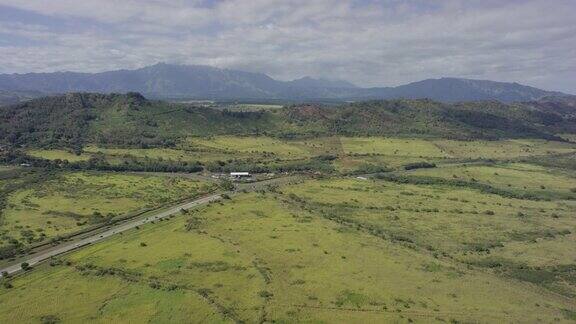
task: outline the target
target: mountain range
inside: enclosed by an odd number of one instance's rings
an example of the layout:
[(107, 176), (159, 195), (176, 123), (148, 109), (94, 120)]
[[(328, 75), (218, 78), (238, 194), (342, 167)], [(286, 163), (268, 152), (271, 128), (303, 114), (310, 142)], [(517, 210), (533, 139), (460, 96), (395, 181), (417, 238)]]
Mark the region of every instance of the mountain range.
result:
[(147, 97), (163, 99), (213, 99), (218, 100), (241, 99), (271, 99), (300, 101), (319, 99), (346, 100), (395, 99), (399, 98), (412, 99), (426, 98), (446, 102), (493, 100), (504, 102), (531, 101), (552, 96), (567, 96), (561, 92), (547, 91), (521, 84), (457, 78), (428, 79), (394, 87), (383, 87), (363, 88), (346, 81), (336, 81), (306, 77), (290, 81), (282, 81), (274, 79), (265, 74), (226, 69), (197, 65), (179, 65), (160, 63), (135, 70), (119, 70), (97, 73), (59, 72), (47, 73), (0, 74), (0, 102), (11, 103), (38, 96), (76, 92), (120, 93), (139, 92)]

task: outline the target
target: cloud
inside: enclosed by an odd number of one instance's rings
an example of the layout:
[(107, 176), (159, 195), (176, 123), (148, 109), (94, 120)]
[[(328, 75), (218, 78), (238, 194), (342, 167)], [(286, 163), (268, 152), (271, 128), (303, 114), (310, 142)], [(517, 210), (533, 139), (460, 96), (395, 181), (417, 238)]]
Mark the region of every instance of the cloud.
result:
[(133, 68), (155, 63), (159, 61), (194, 64), (206, 64), (266, 73), (281, 79), (297, 78), (305, 75), (346, 80), (365, 86), (392, 85), (432, 77), (451, 76), (516, 81), (546, 88), (576, 92), (576, 23), (573, 18), (576, 13), (576, 3), (569, 0), (549, 2), (533, 0), (492, 1), (456, 0), (433, 2), (422, 0), (314, 0), (255, 0), (189, 1), (129, 0), (120, 2), (109, 0), (51, 0), (0, 0), (0, 11), (21, 13), (14, 19), (0, 18), (0, 33), (11, 36), (0, 43), (1, 72), (51, 71), (57, 70), (98, 71), (119, 68)]

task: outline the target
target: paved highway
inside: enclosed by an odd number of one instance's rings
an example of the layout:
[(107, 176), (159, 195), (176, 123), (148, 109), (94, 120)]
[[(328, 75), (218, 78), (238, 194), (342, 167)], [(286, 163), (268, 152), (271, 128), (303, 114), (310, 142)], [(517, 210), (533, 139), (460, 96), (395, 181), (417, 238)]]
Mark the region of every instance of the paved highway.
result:
[(0, 269), (0, 278), (4, 272), (11, 274), (21, 271), (21, 263), (25, 262), (32, 266), (55, 256), (72, 251), (81, 247), (97, 242), (114, 235), (147, 223), (153, 221), (168, 217), (179, 212), (183, 209), (189, 209), (193, 207), (213, 201), (221, 199), (220, 193), (205, 197), (186, 203), (181, 204), (164, 211), (158, 213), (141, 219), (137, 219), (116, 225), (105, 231), (87, 237), (77, 241), (60, 244), (50, 249), (39, 252), (37, 254), (18, 260), (18, 263)]

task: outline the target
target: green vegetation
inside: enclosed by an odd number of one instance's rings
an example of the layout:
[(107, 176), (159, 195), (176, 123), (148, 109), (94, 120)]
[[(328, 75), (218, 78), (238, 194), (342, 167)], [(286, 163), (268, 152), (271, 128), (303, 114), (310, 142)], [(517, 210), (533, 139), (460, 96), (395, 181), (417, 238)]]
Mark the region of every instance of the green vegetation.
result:
[(69, 172), (60, 174), (54, 174), (49, 178), (39, 183), (21, 180), (22, 184), (5, 195), (5, 208), (1, 210), (0, 237), (0, 246), (4, 252), (0, 257), (10, 256), (10, 247), (24, 248), (31, 244), (43, 242), (99, 224), (108, 222), (127, 213), (154, 208), (186, 198), (190, 198), (211, 190), (211, 185), (196, 180), (155, 176), (131, 175), (108, 173)]
[(549, 141), (529, 139), (523, 140), (482, 141), (462, 142), (464, 141), (443, 140), (435, 141), (435, 144), (449, 156), (456, 158), (487, 159), (502, 159), (519, 157), (538, 156), (554, 154), (560, 154), (574, 152), (576, 147), (573, 143), (569, 143), (553, 141)]
[(369, 137), (359, 138), (344, 138), (340, 139), (344, 150), (347, 154), (353, 154), (364, 155), (369, 154), (390, 156), (413, 157), (440, 158), (445, 157), (448, 155), (433, 142), (422, 139)]
[[(518, 202), (467, 190), (452, 190), (356, 180), (320, 180), (283, 188), (282, 193), (244, 194), (222, 203), (216, 203), (167, 222), (152, 224), (38, 267), (35, 271), (11, 280), (12, 288), (0, 291), (0, 321), (34, 321), (49, 315), (68, 321), (83, 321), (94, 318), (104, 322), (117, 320), (166, 321), (190, 318), (200, 321), (299, 321), (343, 322), (420, 321), (567, 321), (573, 309), (570, 302), (557, 294), (571, 296), (574, 292), (564, 255), (574, 255), (573, 245), (562, 244), (574, 237), (562, 230), (574, 225), (573, 208), (564, 206), (560, 212), (556, 202)], [(545, 209), (560, 213), (560, 219), (531, 215), (532, 222), (509, 214), (521, 209), (518, 203), (531, 210)], [(516, 254), (518, 244), (561, 249), (543, 260), (536, 255)], [(537, 232), (544, 225), (556, 230), (549, 234)], [(494, 210), (494, 216), (483, 215), (485, 209)], [(496, 257), (502, 266), (491, 266)]]
[[(234, 322), (238, 323), (335, 322), (572, 322), (576, 313), (576, 143), (572, 142), (574, 126), (568, 108), (549, 111), (536, 103), (522, 104), (475, 103), (443, 104), (427, 100), (399, 100), (344, 104), (339, 106), (299, 105), (284, 107), (234, 104), (215, 108), (150, 101), (135, 93), (124, 95), (73, 94), (34, 101), (0, 110), (0, 200), (0, 257), (26, 271), (0, 280), (0, 322)], [(118, 224), (121, 219), (216, 190), (222, 192), (222, 200), (174, 214), (171, 218), (142, 225), (33, 267), (17, 256), (38, 251), (39, 244), (56, 244), (69, 234)], [(275, 182), (254, 183), (245, 178), (238, 184), (219, 174), (234, 171), (249, 171), (259, 180), (298, 174)]]
[(297, 143), (285, 141), (268, 137), (242, 137), (220, 136), (206, 139), (195, 138), (191, 140), (191, 145), (227, 152), (261, 154), (266, 154), (282, 158), (303, 158), (309, 156), (309, 152)]
[(91, 155), (87, 154), (80, 154), (80, 155), (64, 150), (58, 149), (46, 150), (35, 149), (27, 151), (30, 156), (50, 160), (66, 160), (70, 162), (86, 161), (90, 159)]
[[(281, 138), (340, 135), (345, 136), (416, 136), (467, 140), (516, 138), (561, 139), (557, 134), (569, 139), (575, 128), (570, 113), (563, 110), (549, 110), (545, 106), (516, 104), (506, 105), (493, 102), (444, 104), (428, 100), (405, 100), (377, 101), (347, 104), (338, 106), (300, 105), (282, 108), (243, 111), (202, 107), (181, 103), (169, 103), (147, 100), (138, 93), (102, 95), (79, 93), (38, 99), (0, 109), (0, 144), (25, 145), (37, 148), (67, 148), (78, 154), (87, 144), (144, 148), (153, 147), (171, 147), (183, 143), (191, 136), (242, 135), (268, 135)], [(354, 147), (357, 142), (343, 143)]]
[(526, 193), (536, 196), (541, 196), (550, 199), (558, 198), (571, 199), (576, 199), (576, 192), (572, 191), (576, 184), (576, 174), (556, 169), (550, 169), (533, 165), (516, 163), (511, 164), (493, 165), (463, 165), (449, 166), (433, 170), (418, 170), (410, 174), (413, 175), (435, 177), (446, 179), (460, 180), (466, 182), (485, 184), (500, 189)]

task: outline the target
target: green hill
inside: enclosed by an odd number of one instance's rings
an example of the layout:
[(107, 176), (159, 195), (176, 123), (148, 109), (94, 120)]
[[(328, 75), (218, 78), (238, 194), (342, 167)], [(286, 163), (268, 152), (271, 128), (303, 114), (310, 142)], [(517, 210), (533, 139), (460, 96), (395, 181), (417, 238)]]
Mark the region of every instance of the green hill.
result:
[(357, 136), (380, 135), (404, 135), (473, 140), (478, 139), (526, 138), (559, 139), (556, 134), (576, 132), (574, 110), (571, 102), (561, 101), (534, 102), (508, 105), (496, 102), (477, 102), (448, 104), (427, 100), (401, 100), (360, 102), (334, 106), (312, 105), (294, 105), (280, 109), (253, 111), (239, 111), (195, 106), (191, 104), (151, 101), (136, 93), (103, 95), (103, 94), (75, 93), (67, 95), (35, 99), (25, 103), (0, 108), (0, 141), (3, 145), (52, 148), (66, 147), (78, 150), (88, 144), (93, 144), (132, 147), (169, 147), (191, 136), (238, 135), (264, 135), (280, 137), (303, 137), (319, 135), (349, 135)]
[(136, 93), (103, 95), (99, 94), (75, 93), (63, 96), (49, 97), (32, 100), (28, 102), (0, 109), (0, 140), (5, 144), (18, 146), (59, 147), (80, 148), (88, 143), (108, 144), (143, 147), (152, 146), (171, 146), (174, 142), (187, 136), (198, 136), (224, 134), (246, 134), (279, 129), (277, 116), (260, 112), (231, 112), (182, 104), (174, 104), (158, 101), (150, 101)]

